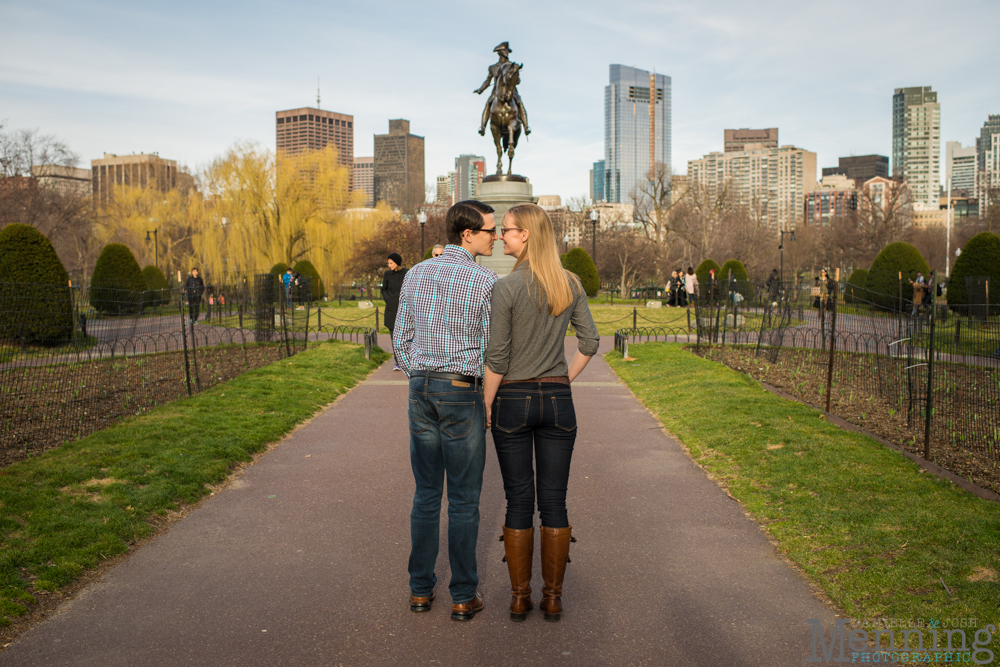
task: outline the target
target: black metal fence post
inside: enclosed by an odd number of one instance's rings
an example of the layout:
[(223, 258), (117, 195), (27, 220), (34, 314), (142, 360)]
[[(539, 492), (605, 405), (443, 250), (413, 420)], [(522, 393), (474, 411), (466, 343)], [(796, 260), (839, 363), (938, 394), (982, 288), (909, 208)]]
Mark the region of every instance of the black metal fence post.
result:
[(837, 294), (839, 291), (839, 285), (840, 271), (838, 267), (835, 275), (834, 286), (831, 294), (828, 295), (828, 299), (832, 306), (831, 310), (830, 337), (830, 345), (829, 360), (827, 372), (826, 401), (826, 412), (829, 413), (831, 406), (832, 381), (836, 343)]
[(189, 324), (191, 331), (191, 346), (194, 369), (195, 381), (197, 389), (200, 393), (201, 390), (199, 368), (198, 364), (196, 342), (194, 329), (193, 329), (195, 321), (192, 316)]
[(280, 299), (280, 304), (281, 329), (286, 349), (286, 354), (288, 357), (292, 356), (290, 344), (288, 339), (287, 318), (287, 310), (286, 305), (287, 297)]
[(925, 441), (924, 456), (925, 460), (930, 460), (930, 436), (933, 407), (933, 379), (934, 361), (936, 346), (935, 338), (936, 302), (936, 271), (931, 271), (931, 296), (930, 339), (928, 350), (928, 369), (925, 411)]
[(635, 306), (633, 309), (633, 326), (632, 328), (634, 332), (637, 328), (637, 309)]
[(192, 395), (187, 339), (187, 320), (184, 314), (183, 292), (181, 292), (178, 300), (181, 322), (181, 328), (184, 356), (184, 365), (186, 384), (189, 396)]

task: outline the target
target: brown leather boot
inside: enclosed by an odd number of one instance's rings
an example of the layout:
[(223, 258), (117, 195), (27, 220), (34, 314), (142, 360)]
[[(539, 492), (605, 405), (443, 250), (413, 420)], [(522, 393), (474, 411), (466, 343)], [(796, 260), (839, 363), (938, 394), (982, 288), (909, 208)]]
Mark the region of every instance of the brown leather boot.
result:
[(517, 622), (525, 621), (527, 612), (534, 607), (530, 599), (531, 591), (530, 583), (532, 571), (533, 547), (533, 528), (514, 530), (503, 526), (503, 537), (505, 552), (505, 557), (508, 567), (512, 590), (512, 597), (510, 609), (510, 620)]
[(543, 584), (543, 597), (539, 607), (545, 612), (544, 617), (546, 621), (559, 621), (561, 614), (561, 593), (568, 556), (572, 527), (560, 528), (553, 528), (541, 526), (541, 553)]

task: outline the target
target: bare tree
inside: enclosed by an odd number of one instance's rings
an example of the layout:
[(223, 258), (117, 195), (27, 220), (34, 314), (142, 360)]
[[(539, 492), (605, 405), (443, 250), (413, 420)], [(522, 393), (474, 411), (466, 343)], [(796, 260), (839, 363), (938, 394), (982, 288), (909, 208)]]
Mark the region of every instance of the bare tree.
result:
[(623, 227), (613, 227), (602, 231), (598, 270), (603, 283), (618, 285), (623, 295), (630, 293), (632, 287), (640, 282), (657, 277), (657, 245), (642, 234), (636, 234), (634, 230)]
[(857, 248), (859, 262), (870, 264), (881, 250), (888, 244), (902, 239), (912, 220), (912, 210), (908, 190), (903, 183), (886, 179), (876, 183), (870, 183), (858, 193), (858, 205), (851, 217), (856, 225), (858, 237)]
[(640, 224), (646, 237), (660, 245), (666, 245), (670, 231), (669, 219), (672, 209), (685, 198), (686, 192), (674, 192), (672, 188), (672, 176), (669, 165), (657, 161), (646, 174), (646, 180), (636, 185), (629, 193), (629, 201), (633, 206), (633, 216), (636, 223)]
[(7, 133), (0, 124), (0, 227), (13, 223), (27, 224), (37, 229), (49, 238), (67, 269), (74, 278), (80, 278), (91, 264), (96, 250), (90, 240), (92, 228), (91, 200), (86, 188), (78, 189), (60, 184), (56, 176), (60, 170), (73, 169), (81, 158), (64, 143), (51, 135), (40, 135), (37, 130), (14, 130)]

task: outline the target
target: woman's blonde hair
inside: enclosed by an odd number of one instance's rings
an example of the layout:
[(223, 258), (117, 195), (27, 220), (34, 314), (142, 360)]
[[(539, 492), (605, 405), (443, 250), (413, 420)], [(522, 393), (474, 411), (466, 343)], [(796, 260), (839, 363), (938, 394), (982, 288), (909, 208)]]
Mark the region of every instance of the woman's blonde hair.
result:
[(529, 231), (529, 236), (514, 268), (526, 262), (531, 275), (530, 284), (534, 286), (536, 303), (541, 310), (541, 300), (539, 290), (545, 295), (548, 305), (548, 310), (551, 315), (558, 316), (573, 303), (574, 292), (583, 291), (578, 279), (563, 268), (559, 257), (556, 239), (550, 219), (542, 208), (532, 203), (516, 204), (508, 210), (507, 215), (511, 216), (517, 228)]

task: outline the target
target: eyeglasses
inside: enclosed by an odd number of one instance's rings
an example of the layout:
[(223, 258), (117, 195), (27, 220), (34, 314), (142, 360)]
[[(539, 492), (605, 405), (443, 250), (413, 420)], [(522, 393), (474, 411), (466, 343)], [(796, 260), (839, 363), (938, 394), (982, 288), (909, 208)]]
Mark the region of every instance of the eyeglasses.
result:
[(502, 239), (508, 231), (520, 231), (524, 228), (514, 227), (506, 228), (508, 227), (501, 227), (499, 233), (499, 235)]
[(485, 232), (491, 235), (496, 236), (497, 228), (495, 225), (493, 228), (483, 228), (476, 230), (468, 230), (473, 233)]

